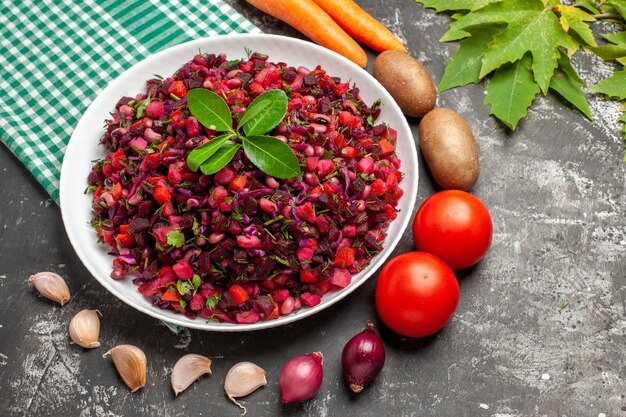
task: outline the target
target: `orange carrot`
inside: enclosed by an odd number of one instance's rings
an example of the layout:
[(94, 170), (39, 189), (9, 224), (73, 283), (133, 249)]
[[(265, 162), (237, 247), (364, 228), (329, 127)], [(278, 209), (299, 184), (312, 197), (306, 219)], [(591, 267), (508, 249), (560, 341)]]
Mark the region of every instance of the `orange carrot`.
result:
[(327, 13), (351, 36), (361, 41), (375, 50), (381, 52), (388, 50), (399, 50), (406, 51), (406, 49), (400, 40), (382, 24), (365, 11), (356, 3), (352, 0), (312, 0), (318, 5)]
[(367, 63), (367, 57), (364, 50), (342, 29), (335, 22), (332, 18), (311, 0), (245, 0), (250, 4), (262, 11), (288, 24), (311, 39), (316, 43), (340, 54), (354, 62), (361, 67), (365, 67)]

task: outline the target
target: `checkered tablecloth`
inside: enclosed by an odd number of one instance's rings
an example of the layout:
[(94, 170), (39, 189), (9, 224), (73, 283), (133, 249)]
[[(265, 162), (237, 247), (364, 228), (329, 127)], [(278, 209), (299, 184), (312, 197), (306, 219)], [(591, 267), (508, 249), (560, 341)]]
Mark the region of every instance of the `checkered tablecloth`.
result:
[(54, 199), (58, 201), (59, 175), (65, 149), (73, 130), (81, 115), (102, 89), (122, 72), (147, 56), (167, 47), (193, 39), (234, 32), (240, 33), (259, 32), (257, 28), (221, 0), (108, 0), (104, 1), (32, 0), (3, 1), (0, 6), (0, 139), (26, 166)]

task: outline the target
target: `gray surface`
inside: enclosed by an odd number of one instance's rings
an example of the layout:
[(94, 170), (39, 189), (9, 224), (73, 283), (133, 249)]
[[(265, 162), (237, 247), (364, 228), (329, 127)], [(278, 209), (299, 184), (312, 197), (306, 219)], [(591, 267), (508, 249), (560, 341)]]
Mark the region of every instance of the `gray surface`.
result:
[[(369, 320), (377, 320), (373, 304), (375, 277), (347, 299), (316, 316), (278, 329), (246, 334), (222, 334), (194, 331), (175, 336), (154, 320), (135, 311), (110, 296), (81, 265), (65, 235), (58, 208), (6, 148), (0, 149), (0, 291), (0, 415), (109, 416), (238, 416), (240, 411), (222, 395), (223, 377), (231, 365), (242, 360), (252, 360), (267, 370), (269, 385), (243, 400), (250, 416), (300, 415), (305, 416), (355, 415), (368, 416), (626, 416), (625, 360), (626, 236), (625, 166), (622, 162), (623, 145), (617, 129), (618, 106), (593, 100), (594, 123), (587, 121), (553, 97), (540, 98), (516, 133), (510, 134), (490, 116), (483, 104), (483, 86), (470, 86), (440, 95), (438, 105), (451, 107), (464, 115), (478, 138), (483, 175), (473, 192), (490, 207), (494, 223), (494, 243), (486, 260), (460, 277), (461, 298), (455, 317), (443, 331), (428, 340), (403, 340), (378, 325), (387, 349), (387, 364), (376, 382), (358, 397), (349, 394), (341, 378), (339, 359), (343, 344)], [(403, 38), (437, 82), (455, 46), (437, 43), (449, 20), (407, 0), (381, 1), (359, 1)], [(318, 350), (325, 354), (325, 378), (318, 396), (308, 403), (282, 406), (279, 400), (278, 376), (283, 363), (294, 355)], [(133, 395), (120, 381), (110, 361), (100, 356), (109, 348), (125, 342), (143, 347), (149, 360), (148, 387)], [(169, 385), (169, 369), (180, 356), (193, 351), (214, 358), (213, 375), (203, 379), (175, 400)], [(71, 316), (83, 308), (99, 308), (103, 315), (102, 348), (87, 352), (68, 343), (66, 328)], [(46, 269), (66, 276), (74, 298), (62, 309), (36, 295), (26, 283), (28, 276)], [(298, 36), (294, 31), (255, 11), (241, 1), (228, 1), (267, 32)], [(585, 79), (591, 84), (606, 75), (607, 66), (583, 56), (577, 62)], [(433, 182), (421, 165), (419, 203), (434, 191)], [(407, 232), (395, 253), (413, 249), (411, 236)], [(409, 121), (417, 134), (417, 120)]]

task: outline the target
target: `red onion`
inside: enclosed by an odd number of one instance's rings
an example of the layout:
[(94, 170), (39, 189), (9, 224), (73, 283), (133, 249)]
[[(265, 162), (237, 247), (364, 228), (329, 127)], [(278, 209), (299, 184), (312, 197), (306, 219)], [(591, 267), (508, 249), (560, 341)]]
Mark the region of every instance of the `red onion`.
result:
[(321, 385), (323, 377), (323, 356), (321, 352), (315, 352), (291, 358), (283, 367), (280, 377), (280, 386), (282, 395), (282, 399), (285, 404), (300, 401), (305, 401), (315, 396)]
[(373, 324), (368, 321), (366, 328), (348, 341), (343, 350), (342, 355), (342, 365), (345, 377), (349, 384), (352, 391), (358, 393), (378, 375), (384, 366), (385, 358), (385, 353), (383, 344), (373, 329)]

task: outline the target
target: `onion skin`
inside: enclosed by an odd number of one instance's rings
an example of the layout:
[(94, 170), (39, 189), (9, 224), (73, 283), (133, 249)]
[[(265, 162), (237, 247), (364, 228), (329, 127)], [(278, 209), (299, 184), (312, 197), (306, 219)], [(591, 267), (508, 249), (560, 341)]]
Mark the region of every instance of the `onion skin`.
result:
[(343, 350), (342, 355), (342, 365), (345, 377), (350, 386), (351, 390), (356, 393), (360, 393), (380, 372), (384, 366), (385, 358), (385, 351), (382, 342), (373, 329), (373, 324), (368, 322), (367, 327), (348, 341)]
[(315, 352), (292, 358), (283, 366), (280, 377), (280, 384), (282, 399), (283, 403), (287, 404), (292, 402), (305, 401), (311, 399), (318, 391), (321, 385), (323, 377), (323, 356), (321, 352)]

